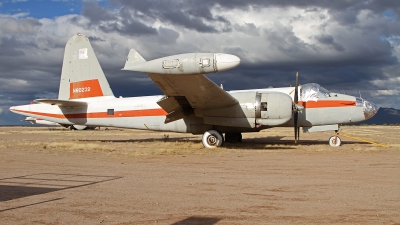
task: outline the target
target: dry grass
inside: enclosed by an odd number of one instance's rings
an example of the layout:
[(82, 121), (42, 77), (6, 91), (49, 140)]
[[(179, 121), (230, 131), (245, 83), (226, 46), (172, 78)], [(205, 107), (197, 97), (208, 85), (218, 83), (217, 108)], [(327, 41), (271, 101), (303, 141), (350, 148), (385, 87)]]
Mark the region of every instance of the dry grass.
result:
[[(250, 154), (264, 152), (280, 152), (295, 151), (312, 152), (353, 151), (357, 152), (368, 151), (378, 151), (387, 150), (375, 145), (370, 144), (366, 144), (343, 137), (341, 138), (345, 143), (341, 148), (332, 148), (328, 146), (327, 139), (335, 133), (328, 132), (301, 134), (301, 140), (299, 145), (293, 145), (292, 128), (275, 128), (262, 131), (258, 133), (243, 133), (243, 143), (231, 144), (226, 142), (223, 147), (215, 149), (208, 149), (204, 148), (201, 142), (201, 136), (196, 136), (189, 134), (185, 134), (165, 132), (156, 132), (145, 130), (119, 129), (84, 131), (71, 131), (63, 128), (51, 129), (43, 127), (1, 127), (0, 130), (1, 137), (0, 142), (0, 149), (20, 148), (29, 151), (43, 151), (56, 154), (75, 152), (95, 152), (104, 153), (109, 155), (126, 156), (171, 155), (222, 155), (231, 152), (238, 152), (241, 154)], [(372, 126), (368, 127), (364, 126), (358, 127), (349, 126), (344, 128), (340, 131), (346, 134), (390, 145), (392, 150), (400, 150), (400, 142), (397, 137), (400, 130), (400, 127), (386, 126)]]

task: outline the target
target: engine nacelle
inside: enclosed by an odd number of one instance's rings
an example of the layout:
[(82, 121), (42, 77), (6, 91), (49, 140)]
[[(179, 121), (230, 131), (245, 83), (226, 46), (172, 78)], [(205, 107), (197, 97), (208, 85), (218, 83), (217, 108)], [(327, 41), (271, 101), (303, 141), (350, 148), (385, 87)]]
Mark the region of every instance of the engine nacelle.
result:
[[(196, 116), (203, 117), (205, 124), (233, 127), (254, 128), (259, 125), (270, 126), (276, 126), (281, 125), (289, 121), (292, 117), (292, 100), (290, 96), (284, 93), (278, 92), (263, 92), (248, 91), (244, 92), (232, 92), (231, 95), (238, 100), (239, 104), (223, 108), (207, 110), (195, 110)], [(223, 117), (220, 115), (230, 115)]]
[(259, 108), (256, 108), (256, 113), (255, 117), (257, 122), (255, 123), (268, 126), (275, 126), (283, 124), (289, 121), (292, 117), (292, 98), (288, 95), (284, 93), (278, 92), (266, 92), (264, 93), (257, 93), (256, 98), (256, 106), (259, 106)]

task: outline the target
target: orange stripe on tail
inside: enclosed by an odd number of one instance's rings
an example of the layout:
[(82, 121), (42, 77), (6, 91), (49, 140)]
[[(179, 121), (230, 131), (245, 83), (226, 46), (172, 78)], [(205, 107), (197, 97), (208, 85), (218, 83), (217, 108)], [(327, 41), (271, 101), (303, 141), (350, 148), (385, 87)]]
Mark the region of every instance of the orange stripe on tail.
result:
[(103, 96), (103, 93), (100, 86), (98, 79), (94, 79), (92, 80), (88, 80), (70, 83), (70, 99), (74, 99), (85, 98)]

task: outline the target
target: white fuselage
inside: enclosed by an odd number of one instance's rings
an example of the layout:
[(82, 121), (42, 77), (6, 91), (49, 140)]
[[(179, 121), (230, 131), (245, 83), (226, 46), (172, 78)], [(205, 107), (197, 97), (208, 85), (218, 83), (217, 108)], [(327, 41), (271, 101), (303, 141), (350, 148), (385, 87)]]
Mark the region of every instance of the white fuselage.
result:
[[(16, 113), (62, 124), (72, 124), (92, 126), (109, 126), (125, 128), (144, 129), (163, 131), (186, 132), (193, 133), (191, 130), (191, 125), (199, 125), (204, 124), (203, 118), (191, 114), (185, 118), (166, 124), (164, 123), (167, 113), (156, 103), (165, 96), (158, 95), (153, 96), (121, 98), (117, 98), (110, 96), (86, 98), (79, 99), (75, 101), (87, 102), (87, 106), (59, 107), (58, 105), (42, 104), (34, 104), (12, 107), (9, 109)], [(299, 115), (299, 126), (305, 127), (356, 122), (367, 119), (364, 113), (365, 109), (362, 104), (357, 104), (357, 99), (352, 96), (332, 93), (329, 97), (315, 101), (299, 102), (304, 108)], [(227, 92), (233, 96), (237, 93), (244, 92), (279, 92), (287, 94), (293, 99), (294, 91), (294, 87), (288, 87), (284, 88), (278, 88), (258, 89)], [(240, 128), (231, 128), (241, 132), (249, 132), (269, 128), (268, 126), (263, 126), (256, 129)], [(280, 126), (293, 126), (293, 119)], [(244, 103), (242, 107), (252, 107), (250, 103)], [(227, 132), (230, 128), (224, 127), (222, 132)]]

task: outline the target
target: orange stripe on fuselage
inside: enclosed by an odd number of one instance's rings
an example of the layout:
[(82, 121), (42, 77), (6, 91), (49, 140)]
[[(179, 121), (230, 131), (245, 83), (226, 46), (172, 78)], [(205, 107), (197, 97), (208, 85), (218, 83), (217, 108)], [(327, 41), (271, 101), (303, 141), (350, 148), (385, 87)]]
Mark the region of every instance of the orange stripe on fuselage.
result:
[(94, 80), (88, 80), (70, 83), (70, 99), (75, 99), (92, 97), (96, 97), (103, 96), (103, 92), (102, 91), (98, 80), (96, 79), (92, 79)]
[[(113, 115), (107, 115), (107, 112), (78, 113), (68, 114), (56, 114), (37, 112), (21, 110), (14, 109), (11, 111), (14, 111), (36, 115), (49, 117), (63, 119), (67, 118), (70, 119), (95, 118), (109, 118), (128, 117), (132, 117), (155, 116), (165, 116), (169, 114), (161, 108), (158, 109), (131, 110), (123, 111), (115, 111)], [(315, 102), (311, 101), (305, 102), (299, 101), (299, 104), (302, 105), (306, 108), (317, 108), (340, 107), (347, 107), (356, 106), (356, 101), (332, 100), (320, 100)]]
[(320, 108), (337, 107), (343, 107), (356, 106), (356, 103), (357, 102), (348, 100), (349, 101), (341, 100), (320, 100), (316, 101), (309, 101), (305, 102), (299, 101), (299, 104), (304, 106), (306, 108)]
[(63, 119), (67, 119), (65, 118), (72, 119), (93, 118), (110, 118), (129, 117), (133, 117), (154, 116), (165, 116), (168, 114), (162, 109), (154, 109), (138, 110), (116, 111), (115, 110), (114, 115), (108, 115), (107, 112), (101, 112), (85, 113), (63, 114), (55, 114), (38, 112), (21, 110), (14, 109), (14, 111), (31, 114), (35, 115)]

